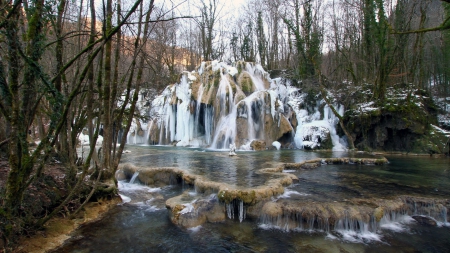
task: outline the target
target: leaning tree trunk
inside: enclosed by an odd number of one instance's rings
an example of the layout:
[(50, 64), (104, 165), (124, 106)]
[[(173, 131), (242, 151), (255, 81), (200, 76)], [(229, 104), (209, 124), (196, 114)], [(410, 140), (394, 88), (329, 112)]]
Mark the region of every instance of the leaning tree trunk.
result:
[(339, 121), (339, 123), (342, 129), (348, 140), (349, 148), (353, 150), (354, 149), (355, 149), (354, 145), (354, 141), (352, 135), (349, 133), (344, 124), (343, 118), (335, 108), (328, 98), (325, 90), (321, 84), (320, 86), (321, 94), (325, 101), (332, 111), (335, 116), (338, 117)]

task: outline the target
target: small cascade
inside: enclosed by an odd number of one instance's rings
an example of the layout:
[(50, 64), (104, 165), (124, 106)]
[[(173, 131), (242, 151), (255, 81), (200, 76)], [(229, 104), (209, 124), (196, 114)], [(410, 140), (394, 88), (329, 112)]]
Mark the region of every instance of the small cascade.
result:
[(332, 227), (329, 222), (328, 217), (321, 217), (317, 215), (311, 215), (303, 213), (284, 213), (273, 217), (269, 215), (263, 214), (260, 218), (261, 223), (269, 227), (273, 227), (287, 232), (292, 230), (305, 231), (314, 231), (329, 232)]
[(426, 199), (421, 199), (405, 198), (404, 201), (407, 206), (409, 211), (408, 214), (411, 215), (421, 215), (425, 216), (430, 217), (441, 223), (448, 224), (447, 209), (443, 204), (444, 203), (439, 203), (435, 201), (431, 201)]
[(138, 176), (139, 175), (139, 171), (136, 171), (133, 175), (129, 182), (129, 184), (133, 184)]
[(262, 65), (251, 65), (253, 64), (247, 62), (246, 65), (246, 71), (248, 72), (255, 87), (256, 91), (262, 91), (266, 89), (264, 83), (263, 79), (267, 79), (268, 76), (266, 74), (267, 72), (260, 66)]
[(253, 127), (255, 124), (253, 120), (252, 109), (252, 102), (248, 100), (245, 100), (245, 107), (247, 114), (248, 130), (248, 140), (251, 141), (255, 139), (256, 137), (255, 130), (257, 130)]
[(339, 231), (351, 231), (359, 233), (377, 232), (376, 231), (376, 227), (375, 229), (367, 223), (361, 220), (355, 219), (348, 217), (344, 217), (346, 218), (340, 219), (335, 223), (334, 230)]

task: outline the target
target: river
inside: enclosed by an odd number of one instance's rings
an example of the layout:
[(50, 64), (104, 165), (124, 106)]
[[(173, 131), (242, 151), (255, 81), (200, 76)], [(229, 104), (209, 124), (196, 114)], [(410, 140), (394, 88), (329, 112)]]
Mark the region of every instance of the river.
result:
[[(72, 239), (56, 252), (447, 252), (450, 248), (450, 224), (447, 219), (447, 209), (441, 205), (438, 214), (426, 213), (437, 207), (417, 208), (400, 212), (392, 212), (385, 216), (371, 229), (359, 221), (349, 221), (328, 225), (319, 224), (318, 220), (312, 221), (310, 226), (301, 224), (294, 228), (285, 226), (282, 219), (246, 218), (241, 223), (237, 217), (216, 223), (206, 223), (197, 227), (186, 229), (173, 224), (169, 218), (170, 211), (165, 206), (165, 200), (187, 192), (195, 197), (196, 193), (194, 188), (181, 184), (169, 185), (157, 188), (140, 184), (138, 180), (133, 183), (126, 181), (119, 181), (120, 194), (125, 202), (113, 208), (101, 221), (83, 227), (75, 232)], [(315, 169), (284, 172), (295, 174), (300, 180), (285, 188), (285, 194), (273, 198), (273, 200), (294, 205), (314, 205), (326, 203), (349, 204), (354, 209), (358, 207), (357, 203), (364, 205), (364, 201), (391, 200), (404, 196), (408, 196), (449, 202), (450, 190), (450, 160), (446, 158), (436, 158), (425, 156), (386, 156), (390, 163), (384, 165), (362, 165), (354, 164), (332, 165), (323, 165)], [(158, 146), (126, 146), (129, 152), (123, 155), (122, 163), (131, 163), (141, 167), (176, 167), (204, 177), (209, 180), (222, 182), (239, 187), (255, 187), (264, 183), (269, 176), (259, 173), (258, 169), (275, 167), (282, 163), (293, 163), (316, 158), (341, 157), (375, 157), (364, 153), (328, 152), (307, 152), (300, 150), (276, 150), (257, 152), (238, 152), (237, 157), (228, 157), (228, 153), (224, 151)], [(412, 218), (413, 214), (432, 218), (438, 225), (434, 226), (420, 224)]]

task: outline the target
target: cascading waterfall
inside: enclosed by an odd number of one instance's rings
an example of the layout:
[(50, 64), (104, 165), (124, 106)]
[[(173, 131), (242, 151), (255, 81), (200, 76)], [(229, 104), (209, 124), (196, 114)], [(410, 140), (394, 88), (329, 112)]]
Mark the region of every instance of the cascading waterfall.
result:
[(220, 72), (221, 78), (218, 91), (216, 97), (220, 100), (219, 107), (219, 119), (213, 141), (211, 146), (220, 149), (228, 149), (229, 145), (235, 143), (236, 121), (236, 106), (234, 102), (232, 87), (227, 78), (224, 78), (222, 72)]
[(204, 88), (204, 86), (202, 85), (200, 85), (198, 92), (198, 98), (196, 102), (195, 119), (194, 129), (194, 133), (196, 134), (199, 132), (200, 120), (201, 122), (200, 115), (201, 104)]
[[(232, 66), (214, 61), (202, 63), (197, 71), (183, 73), (179, 83), (167, 87), (162, 94), (154, 99), (151, 106), (151, 113), (154, 122), (146, 128), (150, 131), (148, 143), (166, 145), (174, 143), (178, 146), (185, 146), (208, 147), (215, 149), (228, 149), (230, 144), (242, 149), (249, 149), (251, 140), (264, 140), (269, 147), (272, 142), (279, 141), (282, 147), (294, 146), (298, 148), (321, 148), (321, 143), (330, 138), (335, 150), (345, 150), (345, 145), (336, 133), (337, 119), (326, 105), (322, 116), (319, 110), (320, 106), (324, 101), (318, 102), (314, 112), (310, 114), (303, 104), (306, 96), (301, 90), (290, 85), (290, 81), (282, 78), (271, 79), (266, 71), (258, 64), (239, 62)], [(335, 105), (342, 114), (344, 107)]]

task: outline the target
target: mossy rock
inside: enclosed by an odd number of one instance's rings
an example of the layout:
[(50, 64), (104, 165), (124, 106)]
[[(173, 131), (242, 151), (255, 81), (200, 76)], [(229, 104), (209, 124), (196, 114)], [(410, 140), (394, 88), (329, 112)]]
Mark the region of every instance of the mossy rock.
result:
[(333, 148), (333, 144), (331, 138), (330, 134), (329, 136), (328, 134), (328, 138), (327, 138), (320, 143), (320, 145), (319, 149), (330, 150)]
[(449, 148), (446, 144), (449, 138), (444, 134), (442, 132), (431, 129), (424, 135), (418, 137), (413, 143), (412, 148), (409, 152), (416, 153), (424, 153), (432, 155), (435, 154), (439, 154), (448, 153)]
[(430, 124), (437, 124), (436, 110), (433, 101), (426, 97), (423, 98), (419, 95), (411, 94), (406, 97), (399, 99), (391, 98), (387, 100), (385, 104), (379, 106), (378, 110), (362, 111), (358, 109), (348, 110), (344, 116), (344, 123), (348, 131), (352, 133), (355, 146), (359, 149), (368, 151), (373, 150), (396, 151), (422, 153), (439, 153), (439, 147), (438, 142), (427, 136), (430, 128)]
[(244, 202), (244, 204), (250, 205), (255, 204), (256, 198), (256, 194), (254, 190), (248, 191), (234, 190), (228, 191), (230, 190), (223, 190), (219, 192), (218, 197), (220, 201), (228, 204), (232, 202), (234, 200), (239, 200)]

